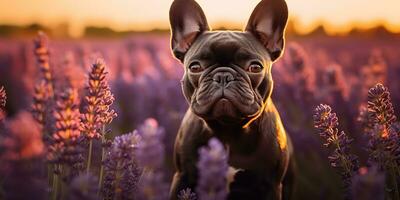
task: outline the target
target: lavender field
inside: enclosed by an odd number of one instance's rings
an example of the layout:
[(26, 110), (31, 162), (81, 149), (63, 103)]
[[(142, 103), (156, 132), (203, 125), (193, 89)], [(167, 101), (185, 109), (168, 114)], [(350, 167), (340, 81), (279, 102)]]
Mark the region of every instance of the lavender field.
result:
[[(35, 38), (14, 39), (0, 38), (0, 89), (0, 121), (0, 199), (168, 199), (169, 186), (174, 172), (172, 153), (176, 133), (188, 105), (181, 91), (180, 79), (184, 68), (171, 56), (168, 34), (147, 34), (115, 39), (90, 39), (68, 40), (51, 39), (41, 34)], [(288, 38), (284, 55), (273, 67), (274, 89), (272, 97), (279, 111), (286, 129), (294, 144), (297, 167), (297, 187), (293, 199), (400, 199), (400, 125), (395, 117), (400, 115), (400, 36), (373, 37), (337, 36), (301, 36)], [(207, 184), (207, 175), (225, 181), (226, 153), (218, 140), (210, 140), (208, 148), (203, 148), (198, 166), (202, 177), (198, 188), (182, 191), (179, 198), (183, 200), (202, 200), (221, 199), (227, 191), (215, 191), (212, 184)], [(216, 165), (219, 171), (212, 172), (212, 165)]]

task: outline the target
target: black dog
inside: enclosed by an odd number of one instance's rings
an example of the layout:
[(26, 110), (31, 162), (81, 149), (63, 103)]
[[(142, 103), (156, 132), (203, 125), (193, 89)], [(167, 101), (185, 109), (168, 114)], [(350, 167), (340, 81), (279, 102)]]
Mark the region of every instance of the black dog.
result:
[(205, 15), (198, 4), (193, 0), (174, 0), (170, 10), (170, 18), (172, 37), (171, 45), (173, 53), (183, 64), (185, 68), (185, 72), (182, 82), (183, 93), (190, 105), (190, 109), (186, 113), (176, 139), (175, 148), (175, 162), (177, 171), (174, 177), (171, 190), (171, 199), (176, 199), (178, 192), (183, 189), (196, 187), (197, 177), (196, 163), (198, 156), (198, 150), (201, 146), (206, 145), (210, 137), (217, 137), (224, 144), (229, 152), (229, 165), (239, 170), (229, 188), (229, 199), (290, 199), (292, 187), (293, 162), (290, 158), (292, 151), (290, 140), (286, 134), (279, 116), (270, 97), (272, 92), (273, 84), (271, 73), (271, 64), (280, 57), (284, 47), (284, 32), (288, 16), (288, 9), (284, 0), (262, 0), (256, 7), (251, 16), (244, 32), (228, 31), (210, 31)]

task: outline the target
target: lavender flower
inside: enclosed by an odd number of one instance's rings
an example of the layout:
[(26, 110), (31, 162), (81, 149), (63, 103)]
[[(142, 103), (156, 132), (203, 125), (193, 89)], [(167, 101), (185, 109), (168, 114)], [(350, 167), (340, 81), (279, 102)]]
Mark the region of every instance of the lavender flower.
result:
[(5, 117), (5, 115), (3, 109), (4, 108), (6, 104), (6, 100), (7, 98), (5, 90), (3, 86), (1, 86), (0, 89), (0, 123)]
[(377, 163), (383, 168), (388, 165), (395, 164), (399, 158), (400, 145), (398, 143), (399, 139), (399, 135), (396, 126), (395, 122), (396, 118), (388, 89), (381, 84), (377, 84), (377, 85), (369, 90), (368, 95), (368, 113), (371, 122), (369, 126), (373, 126), (374, 127), (370, 133), (369, 148), (372, 161)]
[(141, 179), (140, 186), (140, 199), (144, 199), (161, 200), (168, 198), (168, 190), (169, 186), (164, 179), (164, 174), (162, 168), (164, 161), (164, 145), (162, 142), (164, 135), (164, 130), (158, 126), (158, 122), (154, 119), (147, 119), (144, 123), (139, 129), (138, 132), (142, 139), (137, 150), (137, 156), (140, 166), (144, 168), (144, 173)]
[(49, 94), (49, 96), (53, 96), (52, 74), (49, 62), (49, 57), (48, 38), (46, 34), (42, 32), (39, 32), (37, 37), (34, 41), (34, 45), (35, 47), (34, 51), (40, 71), (41, 71), (43, 79), (48, 87), (47, 87)]
[(376, 124), (374, 128), (371, 132), (371, 134), (368, 145), (369, 153), (370, 153), (369, 162), (376, 164), (382, 169), (396, 163), (400, 158), (399, 154), (400, 152), (399, 143), (398, 145), (399, 138), (396, 131), (394, 127), (387, 129), (382, 125)]
[(7, 100), (6, 95), (6, 94), (5, 90), (3, 86), (1, 86), (0, 89), (0, 108), (4, 108), (6, 104), (6, 98)]
[(131, 199), (135, 198), (135, 194), (137, 190), (138, 181), (142, 170), (138, 166), (136, 160), (135, 149), (137, 149), (140, 138), (135, 132), (131, 133), (116, 137), (110, 147), (107, 153), (106, 158), (104, 162), (105, 170), (105, 174), (103, 182), (103, 189), (102, 191), (104, 199)]
[(197, 198), (196, 194), (192, 192), (190, 188), (186, 188), (188, 189), (181, 190), (178, 195), (178, 199), (181, 200), (197, 200)]
[(138, 130), (138, 134), (141, 136), (142, 140), (137, 151), (137, 155), (140, 165), (149, 168), (154, 169), (158, 169), (162, 167), (164, 160), (164, 145), (162, 142), (164, 135), (164, 130), (158, 127), (158, 122), (154, 119), (151, 118), (146, 120), (142, 126)]
[(98, 199), (97, 192), (98, 191), (97, 184), (97, 178), (90, 174), (85, 173), (74, 178), (69, 185), (69, 193), (68, 191), (69, 198), (67, 199), (74, 200), (96, 200)]
[(0, 149), (2, 149), (0, 157), (1, 160), (27, 160), (37, 158), (43, 156), (44, 150), (44, 145), (42, 141), (41, 134), (39, 126), (28, 112), (22, 111), (13, 120), (9, 121), (6, 128), (8, 132), (0, 140)]
[(55, 130), (52, 139), (52, 143), (50, 147), (50, 153), (48, 157), (50, 161), (60, 164), (65, 164), (71, 168), (71, 174), (69, 174), (69, 178), (75, 176), (82, 170), (83, 166), (83, 159), (82, 152), (83, 150), (80, 144), (80, 120), (79, 105), (77, 91), (72, 89), (68, 89), (60, 95), (60, 97), (56, 103), (56, 109), (54, 112), (54, 118), (56, 119)]
[(346, 190), (346, 198), (350, 197), (349, 187), (351, 184), (351, 178), (354, 174), (354, 173), (358, 168), (358, 158), (354, 155), (350, 153), (349, 148), (352, 141), (342, 130), (339, 134), (338, 125), (339, 125), (338, 120), (336, 113), (332, 113), (331, 107), (327, 105), (321, 104), (315, 109), (314, 122), (314, 126), (319, 130), (319, 134), (325, 141), (324, 146), (329, 147), (333, 147), (334, 151), (329, 157), (330, 163), (332, 167), (340, 169), (342, 178), (344, 182), (344, 186)]
[(332, 113), (331, 107), (327, 105), (321, 104), (315, 110), (315, 115), (313, 116), (314, 120), (314, 125), (320, 132), (320, 136), (326, 141), (323, 145), (327, 146), (331, 145), (336, 139), (337, 131), (338, 133), (337, 127), (339, 123), (338, 124), (338, 119), (336, 115), (336, 113)]
[(41, 83), (36, 84), (34, 90), (33, 100), (32, 109), (32, 113), (34, 117), (37, 121), (39, 123), (43, 126), (45, 126), (46, 113), (47, 103), (48, 98), (49, 100), (48, 94), (46, 88), (47, 87), (45, 81), (43, 80), (39, 82)]
[(399, 182), (397, 177), (400, 176), (398, 169), (399, 169), (400, 151), (398, 128), (395, 122), (396, 118), (388, 89), (381, 84), (378, 84), (369, 90), (368, 95), (368, 112), (374, 127), (373, 131), (370, 132), (370, 137), (368, 145), (370, 156), (369, 161), (378, 165), (381, 170), (385, 170), (387, 174), (386, 186), (387, 190), (386, 196), (392, 198), (400, 198)]
[(52, 117), (52, 108), (54, 104), (54, 90), (52, 72), (49, 62), (49, 55), (48, 40), (47, 36), (43, 32), (39, 32), (37, 37), (34, 41), (34, 45), (35, 47), (34, 51), (39, 69), (41, 73), (41, 77), (39, 82), (35, 86), (33, 98), (34, 102), (32, 106), (32, 111), (33, 115), (37, 121), (41, 124), (43, 129), (45, 133), (44, 136), (50, 136), (54, 130), (53, 131), (53, 126), (54, 120)]
[(84, 113), (82, 116), (82, 128), (86, 135), (86, 137), (90, 139), (95, 138), (101, 138), (101, 133), (99, 133), (99, 129), (101, 129), (103, 125), (109, 124), (116, 116), (115, 110), (109, 109), (114, 100), (114, 98), (111, 92), (108, 84), (106, 78), (107, 73), (105, 70), (106, 65), (103, 60), (99, 59), (92, 65), (92, 69), (89, 75), (89, 83), (87, 89), (88, 93), (85, 99), (85, 106)]
[(198, 194), (199, 200), (219, 200), (226, 199), (227, 195), (226, 187), (227, 183), (226, 175), (228, 170), (228, 166), (227, 161), (228, 157), (223, 145), (215, 137), (209, 140), (207, 147), (202, 147), (199, 151), (199, 160), (197, 164), (198, 172), (198, 177), (199, 177), (197, 185), (196, 192)]
[(391, 102), (390, 93), (386, 87), (379, 83), (369, 90), (368, 95), (368, 112), (370, 116), (374, 123), (386, 126), (387, 129), (394, 121), (396, 121), (396, 116), (394, 115), (394, 111), (393, 106)]
[[(389, 138), (390, 144), (388, 145), (389, 147), (388, 149), (390, 150), (391, 154), (396, 162), (397, 162), (397, 166), (400, 166), (400, 143), (399, 145), (400, 137), (400, 122), (397, 122), (392, 124), (389, 130)], [(400, 174), (399, 175), (400, 177)]]

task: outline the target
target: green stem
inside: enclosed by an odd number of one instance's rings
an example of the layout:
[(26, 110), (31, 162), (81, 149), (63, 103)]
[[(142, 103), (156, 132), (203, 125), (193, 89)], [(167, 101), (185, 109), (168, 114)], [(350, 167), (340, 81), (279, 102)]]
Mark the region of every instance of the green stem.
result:
[[(52, 198), (50, 199), (54, 200), (57, 200), (58, 186), (58, 174), (54, 173), (53, 175), (52, 188)], [(57, 165), (54, 165), (54, 169), (57, 170)]]
[(52, 180), (53, 176), (51, 175), (53, 175), (52, 171), (52, 167), (51, 164), (47, 164), (47, 173), (48, 181), (48, 185), (52, 185)]
[(64, 175), (64, 170), (63, 165), (60, 165), (59, 169), (60, 173), (60, 179), (61, 181), (58, 182), (58, 186), (60, 189), (60, 198), (61, 200), (64, 199), (65, 193), (63, 185), (62, 177), (66, 177)]
[[(351, 167), (349, 166), (350, 164), (346, 158), (341, 155), (341, 161), (343, 164), (344, 169), (345, 167), (345, 172), (349, 174), (350, 176), (351, 174), (352, 173), (350, 169)], [(335, 143), (336, 147), (340, 152), (341, 148), (340, 145), (338, 141), (340, 139), (336, 138), (335, 139)]]
[(102, 129), (101, 144), (101, 161), (100, 170), (98, 186), (98, 197), (100, 194), (100, 192), (102, 188), (102, 181), (103, 177), (104, 169), (103, 163), (105, 158), (105, 150), (103, 144), (104, 146), (105, 140), (105, 127), (104, 125)]
[(92, 141), (94, 140), (90, 139), (89, 143), (89, 147), (88, 158), (86, 171), (88, 175), (90, 171), (90, 170), (92, 155), (92, 149), (93, 143)]

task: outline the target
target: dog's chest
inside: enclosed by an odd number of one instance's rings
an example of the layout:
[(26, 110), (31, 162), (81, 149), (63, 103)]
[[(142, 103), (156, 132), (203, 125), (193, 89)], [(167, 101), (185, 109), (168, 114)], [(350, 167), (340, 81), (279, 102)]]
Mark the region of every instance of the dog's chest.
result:
[(229, 157), (228, 162), (231, 167), (235, 169), (245, 169), (255, 171), (262, 171), (265, 173), (276, 170), (277, 164), (281, 162), (281, 159), (286, 156), (282, 155), (286, 152), (281, 151), (277, 142), (273, 142), (265, 140), (262, 140), (256, 147), (253, 151), (247, 152), (243, 152), (239, 150), (228, 145), (227, 146), (228, 153)]
[(229, 186), (232, 183), (237, 181), (235, 178), (238, 173), (241, 172), (241, 179), (244, 175), (250, 180), (256, 181), (257, 180), (264, 180), (273, 182), (279, 179), (285, 172), (285, 167), (283, 167), (287, 165), (287, 155), (284, 155), (288, 152), (280, 150), (278, 143), (271, 145), (272, 144), (261, 143), (255, 152), (242, 154), (244, 153), (236, 152), (232, 151), (228, 146), (227, 148), (229, 155), (229, 161), (228, 159), (229, 168), (227, 174), (227, 181)]

